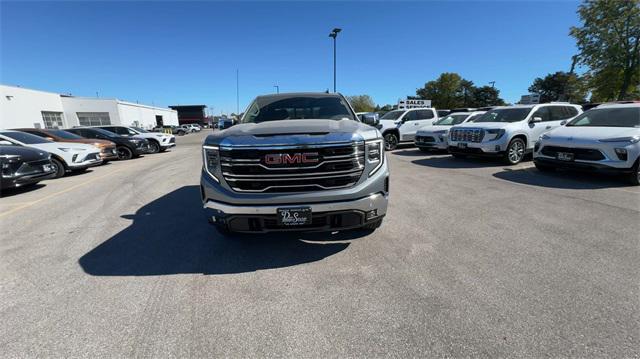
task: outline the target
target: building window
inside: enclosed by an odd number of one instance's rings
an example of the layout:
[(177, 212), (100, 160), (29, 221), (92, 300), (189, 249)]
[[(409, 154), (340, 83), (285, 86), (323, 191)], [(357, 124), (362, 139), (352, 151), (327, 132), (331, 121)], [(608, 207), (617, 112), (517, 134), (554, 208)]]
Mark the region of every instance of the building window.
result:
[(53, 129), (60, 128), (64, 127), (63, 122), (63, 117), (62, 112), (58, 112), (42, 111), (42, 116), (45, 127), (45, 128), (49, 129)]
[(80, 126), (98, 126), (111, 125), (109, 114), (108, 112), (78, 112), (77, 114)]

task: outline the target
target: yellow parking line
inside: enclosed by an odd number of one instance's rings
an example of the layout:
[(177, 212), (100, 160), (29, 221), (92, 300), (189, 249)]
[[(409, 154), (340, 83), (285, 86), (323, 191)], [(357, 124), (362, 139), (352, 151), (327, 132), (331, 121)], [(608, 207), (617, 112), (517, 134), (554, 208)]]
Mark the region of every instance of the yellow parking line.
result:
[(65, 189), (51, 194), (43, 197), (39, 199), (25, 204), (8, 211), (0, 213), (0, 218), (1, 218), (18, 211), (32, 206), (36, 204), (57, 196), (65, 193), (77, 188), (96, 181), (112, 175), (116, 173), (120, 172), (132, 166), (126, 166), (99, 177), (93, 178), (84, 182), (77, 184)]

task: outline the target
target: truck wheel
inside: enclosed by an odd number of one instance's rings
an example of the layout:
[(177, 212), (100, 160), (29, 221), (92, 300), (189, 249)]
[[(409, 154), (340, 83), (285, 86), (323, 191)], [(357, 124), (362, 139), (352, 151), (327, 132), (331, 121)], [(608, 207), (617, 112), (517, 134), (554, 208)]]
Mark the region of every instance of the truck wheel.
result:
[(152, 153), (156, 153), (160, 152), (160, 146), (158, 142), (154, 141), (149, 141), (149, 146), (151, 154)]
[(384, 135), (385, 145), (385, 150), (390, 151), (396, 149), (396, 148), (398, 144), (398, 138), (395, 133), (388, 133)]
[(525, 143), (521, 138), (515, 138), (511, 140), (508, 146), (504, 156), (504, 161), (510, 165), (514, 165), (520, 163), (524, 157), (525, 153)]
[(59, 178), (64, 176), (66, 171), (63, 163), (57, 159), (53, 158), (51, 158), (51, 163), (54, 169), (55, 177), (53, 178)]
[(128, 160), (132, 158), (133, 157), (133, 153), (130, 149), (125, 146), (121, 146), (117, 147), (117, 155), (119, 160)]
[(635, 161), (635, 163), (630, 174), (627, 175), (627, 179), (630, 184), (636, 186), (640, 185), (640, 170), (639, 166), (640, 162), (640, 159)]
[(552, 166), (542, 164), (535, 162), (534, 163), (534, 164), (537, 170), (541, 172), (551, 172), (555, 171), (556, 168)]
[(362, 228), (362, 229), (369, 230), (374, 230), (380, 227), (382, 223), (382, 219), (379, 219), (377, 220), (364, 225)]

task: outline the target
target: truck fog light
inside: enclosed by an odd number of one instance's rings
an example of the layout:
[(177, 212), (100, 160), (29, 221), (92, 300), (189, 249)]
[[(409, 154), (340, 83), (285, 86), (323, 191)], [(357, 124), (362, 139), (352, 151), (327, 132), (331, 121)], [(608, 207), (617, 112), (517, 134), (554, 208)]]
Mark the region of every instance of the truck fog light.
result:
[(615, 152), (619, 159), (625, 161), (627, 160), (627, 150), (624, 148), (615, 148)]
[(369, 220), (378, 216), (377, 213), (377, 209), (373, 209), (375, 210), (368, 211), (365, 216), (366, 220)]

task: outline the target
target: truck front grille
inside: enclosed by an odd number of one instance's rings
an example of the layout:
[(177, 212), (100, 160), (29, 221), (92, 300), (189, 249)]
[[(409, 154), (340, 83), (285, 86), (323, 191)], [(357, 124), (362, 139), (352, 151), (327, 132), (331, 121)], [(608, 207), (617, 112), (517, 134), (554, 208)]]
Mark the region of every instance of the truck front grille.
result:
[(365, 165), (364, 150), (364, 142), (294, 146), (254, 147), (250, 148), (240, 147), (220, 147), (220, 161), (222, 173), (225, 180), (233, 190), (240, 192), (302, 192), (343, 188), (353, 186), (360, 179)]
[(450, 132), (450, 139), (455, 142), (461, 141), (464, 142), (481, 142), (484, 136), (484, 131), (480, 129), (467, 129), (461, 128), (463, 129), (452, 129)]

